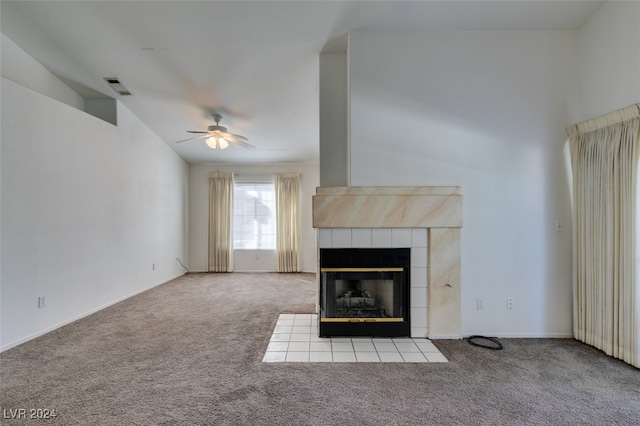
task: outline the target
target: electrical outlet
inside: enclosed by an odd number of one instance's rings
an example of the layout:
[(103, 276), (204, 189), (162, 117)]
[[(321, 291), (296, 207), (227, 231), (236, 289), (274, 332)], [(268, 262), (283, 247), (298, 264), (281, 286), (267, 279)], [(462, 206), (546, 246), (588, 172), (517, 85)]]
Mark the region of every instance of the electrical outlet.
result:
[(562, 222), (559, 220), (558, 219), (555, 223), (555, 232), (562, 232), (563, 230)]
[(478, 311), (480, 311), (484, 310), (484, 306), (483, 299), (478, 299), (480, 298), (476, 299), (476, 306)]
[(45, 307), (46, 305), (46, 301), (45, 296), (42, 296), (38, 297), (38, 309), (46, 308)]
[(507, 298), (507, 310), (513, 310), (513, 303), (514, 299), (512, 298)]

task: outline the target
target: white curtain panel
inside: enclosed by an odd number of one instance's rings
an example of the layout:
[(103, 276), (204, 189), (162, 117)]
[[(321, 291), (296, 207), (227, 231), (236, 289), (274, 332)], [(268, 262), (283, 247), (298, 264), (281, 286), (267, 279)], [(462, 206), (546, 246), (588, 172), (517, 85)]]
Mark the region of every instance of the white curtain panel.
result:
[(640, 204), (640, 162), (639, 164), (639, 169), (637, 175), (637, 183), (636, 214), (636, 260), (635, 265), (636, 277), (635, 296), (636, 300), (635, 305), (635, 328), (636, 348), (635, 352), (636, 358), (635, 366), (637, 367), (640, 359)]
[(217, 172), (209, 174), (209, 217), (208, 272), (233, 272), (232, 222), (233, 212), (233, 173), (228, 173)]
[(571, 158), (573, 178), (573, 211), (574, 215), (573, 232), (573, 299), (574, 337), (632, 365), (640, 367), (640, 331), (638, 327), (640, 311), (636, 258), (637, 232), (636, 224), (637, 204), (638, 163), (640, 139), (640, 103), (595, 119), (569, 127)]
[(277, 272), (300, 272), (302, 268), (299, 247), (300, 225), (300, 177), (299, 173), (276, 173), (274, 182), (275, 186), (277, 229), (276, 244)]

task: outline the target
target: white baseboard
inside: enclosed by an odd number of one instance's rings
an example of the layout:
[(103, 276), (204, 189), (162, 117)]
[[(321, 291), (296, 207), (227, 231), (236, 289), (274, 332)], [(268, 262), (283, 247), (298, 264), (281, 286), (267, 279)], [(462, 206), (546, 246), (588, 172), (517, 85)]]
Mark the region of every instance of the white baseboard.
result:
[(451, 340), (458, 340), (462, 339), (462, 335), (458, 334), (445, 334), (441, 335), (428, 335), (429, 340), (446, 340), (444, 339)]

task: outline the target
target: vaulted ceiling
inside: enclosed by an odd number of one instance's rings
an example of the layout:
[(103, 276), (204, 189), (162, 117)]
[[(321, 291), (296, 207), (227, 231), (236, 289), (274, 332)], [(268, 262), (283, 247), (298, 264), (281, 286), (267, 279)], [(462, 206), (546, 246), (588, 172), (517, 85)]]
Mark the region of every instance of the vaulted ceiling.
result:
[[(144, 122), (178, 154), (190, 163), (282, 163), (318, 161), (319, 129), (319, 77), (318, 72), (319, 54), (329, 42), (352, 30), (568, 30), (580, 28), (602, 5), (603, 1), (246, 1), (4, 1), (0, 3), (1, 31), (26, 52), (85, 97), (115, 97)], [(208, 149), (201, 139), (175, 144), (179, 140), (189, 137), (187, 130), (204, 130), (212, 123), (210, 113), (220, 113), (229, 132), (246, 136), (256, 149), (251, 151), (235, 146), (222, 151)], [(133, 95), (119, 96), (104, 81), (103, 77), (117, 77)]]

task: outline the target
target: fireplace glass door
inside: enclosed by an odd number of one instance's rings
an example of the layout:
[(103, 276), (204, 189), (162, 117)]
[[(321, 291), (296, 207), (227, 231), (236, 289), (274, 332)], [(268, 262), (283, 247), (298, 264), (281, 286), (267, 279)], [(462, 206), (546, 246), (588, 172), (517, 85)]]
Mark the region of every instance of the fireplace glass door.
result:
[[(370, 252), (365, 253), (365, 259), (373, 258), (376, 262), (364, 261), (365, 267), (333, 267), (329, 266), (320, 268), (320, 301), (319, 332), (320, 336), (369, 336), (392, 337), (409, 335), (408, 300), (408, 265), (399, 267), (397, 260), (409, 257), (396, 251), (390, 252), (395, 256), (390, 261), (382, 263), (388, 266), (372, 266), (380, 260), (380, 253), (385, 254), (383, 250), (377, 250), (372, 258)], [(362, 253), (351, 254), (355, 248), (344, 258), (342, 252), (330, 252), (341, 256), (328, 256), (340, 259), (327, 262), (333, 264), (340, 263), (344, 264), (347, 260), (361, 257)]]
[(321, 320), (327, 322), (394, 322), (403, 321), (402, 291), (403, 273), (403, 268), (392, 268), (380, 270), (373, 268), (333, 268), (322, 268), (321, 273), (323, 284), (323, 294), (321, 295), (325, 309)]

